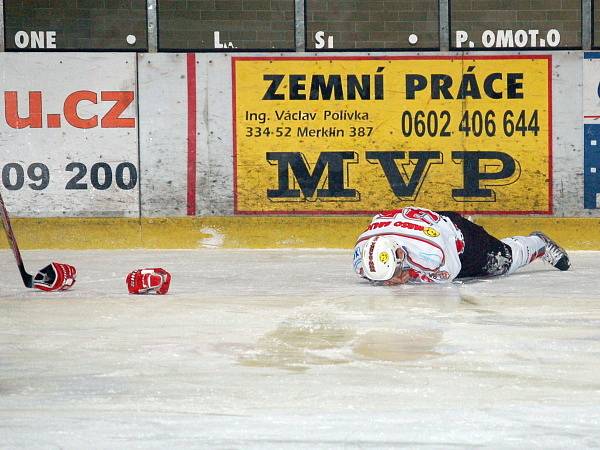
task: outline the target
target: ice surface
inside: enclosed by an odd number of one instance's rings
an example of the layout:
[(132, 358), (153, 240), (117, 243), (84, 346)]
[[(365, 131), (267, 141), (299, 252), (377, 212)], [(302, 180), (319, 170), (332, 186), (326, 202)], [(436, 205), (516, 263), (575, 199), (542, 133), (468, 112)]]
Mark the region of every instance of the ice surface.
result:
[[(52, 260), (76, 264), (80, 276), (73, 291), (49, 294), (23, 288), (11, 252), (0, 250), (0, 449), (91, 448), (322, 449), (449, 448), (588, 448), (600, 446), (600, 252), (572, 252), (573, 271), (560, 272), (540, 262), (508, 278), (433, 286), (373, 287), (353, 276), (351, 250), (229, 250), (207, 249), (191, 251), (24, 251), (25, 265), (31, 273)], [(172, 288), (168, 296), (128, 296), (124, 278), (131, 269), (161, 266), (173, 272)]]

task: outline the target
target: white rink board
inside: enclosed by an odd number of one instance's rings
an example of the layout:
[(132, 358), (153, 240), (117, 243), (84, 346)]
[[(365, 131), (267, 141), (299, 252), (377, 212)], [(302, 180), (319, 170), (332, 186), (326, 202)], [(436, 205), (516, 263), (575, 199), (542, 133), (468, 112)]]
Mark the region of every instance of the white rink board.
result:
[[(553, 166), (553, 209), (555, 217), (573, 217), (600, 216), (600, 210), (583, 210), (583, 187), (582, 108), (582, 65), (583, 51), (567, 51), (563, 52), (511, 52), (510, 55), (552, 55), (552, 95), (553, 121), (552, 144)], [(207, 92), (207, 98), (199, 107), (197, 123), (199, 133), (205, 132), (208, 138), (203, 144), (206, 148), (198, 146), (198, 170), (199, 178), (207, 174), (207, 180), (198, 200), (198, 210), (200, 215), (230, 215), (234, 214), (233, 183), (233, 138), (231, 128), (232, 101), (230, 93), (231, 87), (231, 58), (238, 54), (197, 54), (196, 58), (200, 63), (199, 70), (206, 70), (206, 76), (199, 77), (197, 83), (198, 92)], [(279, 53), (275, 54), (249, 53), (242, 56), (281, 57), (342, 57), (365, 56), (365, 53), (302, 53)], [(504, 55), (508, 53), (488, 52), (460, 52), (446, 53), (434, 52), (436, 56)], [(403, 53), (403, 56), (428, 55), (432, 53)], [(367, 55), (377, 57), (390, 54), (373, 52)]]
[[(0, 181), (8, 208), (14, 216), (31, 217), (133, 217), (186, 216), (189, 200), (198, 216), (234, 214), (234, 173), (231, 59), (234, 55), (225, 53), (195, 54), (195, 105), (190, 105), (188, 54), (140, 54), (128, 53), (5, 53), (0, 56), (6, 112), (0, 119)], [(583, 63), (584, 51), (527, 52), (526, 54), (552, 54), (553, 160), (553, 208), (555, 217), (599, 217), (600, 208), (583, 209), (584, 183), (582, 134), (583, 128), (582, 114), (598, 109), (599, 96), (590, 94), (598, 78), (597, 61)], [(135, 98), (117, 117), (134, 121), (123, 127), (104, 126), (102, 120), (116, 102), (101, 99), (102, 92), (130, 92)], [(41, 116), (31, 118), (36, 127), (15, 128), (15, 117), (29, 118), (29, 94), (41, 96)], [(96, 103), (84, 98), (69, 107), (87, 128), (68, 122), (64, 103), (71, 95), (81, 91), (96, 96)], [(323, 54), (309, 53), (247, 53), (243, 56), (304, 57), (365, 56), (364, 53)], [(490, 52), (440, 53), (434, 55), (491, 55), (499, 53)], [(195, 147), (189, 144), (191, 118), (195, 127)], [(17, 92), (18, 114), (10, 103), (11, 92)], [(134, 186), (129, 175), (133, 167), (138, 177)], [(46, 167), (50, 180), (47, 186), (43, 185)], [(189, 182), (189, 172), (195, 174), (195, 185)], [(113, 178), (109, 182), (104, 178), (108, 169)], [(195, 157), (196, 165), (190, 164), (190, 151)], [(90, 125), (89, 120), (97, 117), (98, 125)], [(195, 115), (189, 115), (191, 107), (195, 107)], [(414, 53), (405, 55), (427, 55), (431, 53)], [(387, 53), (372, 53), (376, 57)]]
[[(583, 63), (583, 114), (586, 116), (600, 116), (600, 58), (597, 56), (594, 58), (584, 58)], [(600, 119), (587, 121), (591, 123), (600, 123)], [(600, 52), (588, 52), (599, 56)]]
[[(83, 53), (21, 54), (1, 53), (0, 61), (6, 115), (0, 121), (0, 163), (5, 203), (13, 215), (26, 217), (49, 216), (139, 216), (139, 192), (136, 181), (138, 165), (136, 90), (136, 55), (132, 53)], [(18, 100), (18, 112), (7, 96), (7, 92), (15, 92)], [(18, 115), (22, 119), (32, 118), (33, 122), (23, 123), (16, 120)], [(34, 108), (41, 98), (41, 111)]]

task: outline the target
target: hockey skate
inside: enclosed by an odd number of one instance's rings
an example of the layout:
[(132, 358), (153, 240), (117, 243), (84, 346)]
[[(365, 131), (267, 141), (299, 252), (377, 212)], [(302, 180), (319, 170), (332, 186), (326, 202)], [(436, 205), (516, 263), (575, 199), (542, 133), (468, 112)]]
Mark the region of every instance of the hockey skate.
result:
[(541, 259), (562, 271), (568, 270), (571, 266), (567, 252), (542, 232), (537, 231), (531, 233), (532, 236), (536, 236), (542, 239), (545, 244), (545, 252)]

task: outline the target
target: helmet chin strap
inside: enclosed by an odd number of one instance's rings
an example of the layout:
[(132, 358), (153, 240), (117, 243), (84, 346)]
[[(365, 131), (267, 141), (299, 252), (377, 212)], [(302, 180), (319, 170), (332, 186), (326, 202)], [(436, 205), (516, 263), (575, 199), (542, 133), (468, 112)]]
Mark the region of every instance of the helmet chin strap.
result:
[[(406, 270), (411, 269), (407, 259), (408, 253), (405, 247), (401, 246), (401, 247), (397, 248), (395, 252), (396, 264), (396, 268), (390, 280)], [(403, 256), (398, 257), (398, 252), (401, 251)], [(382, 283), (384, 282), (379, 282)]]
[(400, 249), (402, 252), (402, 258), (396, 260), (396, 262), (397, 266), (402, 267), (403, 270), (410, 268), (408, 261), (408, 251), (405, 246), (400, 246), (396, 251), (396, 256), (398, 259), (398, 252)]

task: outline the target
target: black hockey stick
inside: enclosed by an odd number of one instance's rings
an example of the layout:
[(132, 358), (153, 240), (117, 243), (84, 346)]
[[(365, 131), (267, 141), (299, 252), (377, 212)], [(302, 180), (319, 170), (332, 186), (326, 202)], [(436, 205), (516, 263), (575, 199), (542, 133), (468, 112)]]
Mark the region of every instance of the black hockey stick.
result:
[(33, 278), (25, 269), (24, 265), (17, 243), (16, 239), (11, 226), (9, 216), (0, 192), (0, 214), (5, 232), (6, 232), (7, 239), (11, 247), (17, 263), (24, 285), (28, 288), (33, 288)]

